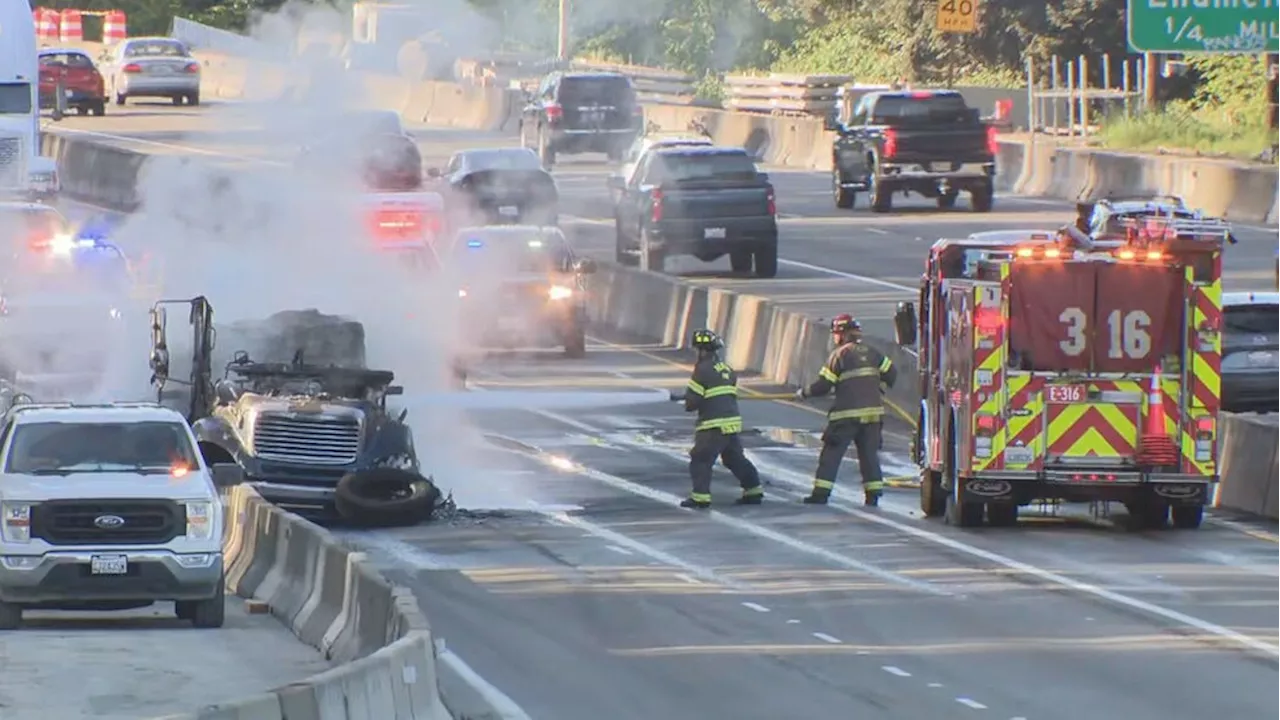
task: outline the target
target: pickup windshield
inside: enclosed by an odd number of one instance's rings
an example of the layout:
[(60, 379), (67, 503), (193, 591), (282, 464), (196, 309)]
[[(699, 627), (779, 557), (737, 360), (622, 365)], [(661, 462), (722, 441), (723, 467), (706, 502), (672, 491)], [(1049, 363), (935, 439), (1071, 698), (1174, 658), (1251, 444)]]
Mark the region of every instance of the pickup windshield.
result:
[(904, 95), (888, 95), (879, 97), (873, 106), (871, 122), (875, 124), (892, 125), (919, 124), (939, 124), (968, 122), (973, 115), (960, 95), (941, 95), (925, 94), (916, 96)]
[(751, 158), (744, 153), (738, 152), (710, 153), (704, 152), (664, 152), (656, 158), (650, 169), (647, 180), (651, 184), (676, 183), (710, 181), (731, 181), (754, 180), (758, 173)]
[(146, 472), (167, 473), (174, 467), (196, 468), (198, 464), (185, 427), (177, 422), (95, 423), (34, 422), (18, 425), (14, 431), (5, 468), (5, 473), (61, 475), (102, 472)]

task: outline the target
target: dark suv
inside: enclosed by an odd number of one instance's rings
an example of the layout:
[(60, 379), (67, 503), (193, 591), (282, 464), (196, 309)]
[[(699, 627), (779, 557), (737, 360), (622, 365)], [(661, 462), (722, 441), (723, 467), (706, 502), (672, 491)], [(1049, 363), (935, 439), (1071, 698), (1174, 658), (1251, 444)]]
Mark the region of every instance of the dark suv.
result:
[(546, 76), (523, 110), (520, 128), (522, 146), (536, 149), (544, 165), (551, 168), (558, 154), (577, 154), (589, 152), (604, 152), (613, 160), (619, 160), (643, 128), (643, 111), (631, 82), (625, 75), (609, 72), (557, 72)]

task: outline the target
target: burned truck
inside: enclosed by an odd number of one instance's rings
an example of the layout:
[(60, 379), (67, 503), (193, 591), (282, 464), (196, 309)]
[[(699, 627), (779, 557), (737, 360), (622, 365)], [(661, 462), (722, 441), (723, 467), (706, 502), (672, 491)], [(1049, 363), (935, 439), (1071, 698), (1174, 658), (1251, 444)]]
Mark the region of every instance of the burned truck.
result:
[[(255, 348), (262, 359), (254, 360), (248, 351), (236, 350), (226, 362), (215, 362), (215, 332), (212, 307), (204, 296), (189, 300), (161, 301), (151, 311), (152, 348), (150, 364), (159, 402), (184, 412), (190, 421), (206, 463), (234, 463), (242, 470), (242, 481), (251, 484), (265, 498), (286, 509), (319, 520), (338, 520), (365, 526), (411, 525), (429, 519), (441, 501), (432, 479), (423, 475), (403, 408), (398, 413), (388, 407), (387, 399), (404, 393), (391, 371), (364, 368), (364, 328), (357, 322), (312, 311), (281, 313), (261, 322), (222, 326), (223, 333)], [(190, 330), (190, 372), (185, 374), (174, 367), (167, 325), (169, 310), (182, 307)], [(278, 360), (283, 347), (293, 347), (289, 361)], [(222, 378), (213, 379), (216, 366), (222, 366)]]

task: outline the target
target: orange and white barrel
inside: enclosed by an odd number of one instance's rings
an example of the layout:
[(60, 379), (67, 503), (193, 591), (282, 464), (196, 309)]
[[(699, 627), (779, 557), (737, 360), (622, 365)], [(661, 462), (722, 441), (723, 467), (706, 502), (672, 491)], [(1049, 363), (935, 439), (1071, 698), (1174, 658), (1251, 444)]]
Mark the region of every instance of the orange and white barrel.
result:
[(65, 9), (60, 12), (59, 35), (60, 42), (78, 42), (83, 41), (83, 34), (82, 15), (80, 11), (75, 9)]
[(117, 10), (110, 10), (104, 16), (103, 21), (102, 40), (104, 44), (109, 45), (117, 44), (124, 41), (127, 36), (127, 16), (123, 11)]
[(33, 18), (35, 23), (37, 39), (40, 42), (50, 42), (58, 40), (60, 20), (59, 11), (47, 8), (36, 8), (33, 12)]

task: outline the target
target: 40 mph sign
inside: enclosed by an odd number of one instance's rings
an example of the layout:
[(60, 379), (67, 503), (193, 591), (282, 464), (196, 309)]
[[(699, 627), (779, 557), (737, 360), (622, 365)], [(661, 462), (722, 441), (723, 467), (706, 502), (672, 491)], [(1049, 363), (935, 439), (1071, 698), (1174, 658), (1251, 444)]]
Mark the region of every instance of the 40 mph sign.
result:
[(1136, 52), (1171, 53), (1275, 53), (1279, 51), (1277, 36), (1278, 0), (1127, 0), (1128, 45)]
[(975, 33), (977, 29), (977, 0), (938, 0), (937, 9), (936, 29), (940, 32), (959, 33)]

